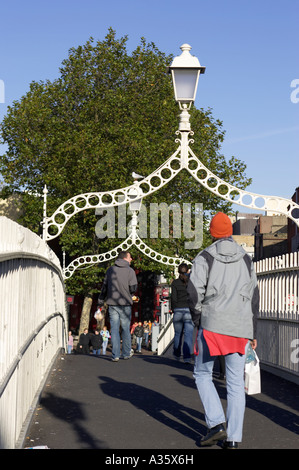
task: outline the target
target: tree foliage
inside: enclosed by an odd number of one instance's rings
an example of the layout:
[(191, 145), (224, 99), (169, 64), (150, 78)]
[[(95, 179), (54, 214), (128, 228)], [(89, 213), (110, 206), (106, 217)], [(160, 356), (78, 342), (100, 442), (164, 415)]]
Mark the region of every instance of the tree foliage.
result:
[[(67, 199), (82, 193), (114, 190), (132, 184), (132, 170), (146, 176), (160, 166), (176, 149), (175, 134), (178, 124), (178, 107), (174, 100), (171, 79), (165, 68), (173, 60), (143, 38), (131, 55), (127, 50), (127, 36), (117, 39), (115, 31), (110, 29), (103, 41), (88, 40), (85, 45), (71, 49), (62, 64), (59, 77), (55, 81), (31, 82), (29, 91), (9, 108), (0, 128), (2, 141), (8, 145), (8, 151), (0, 157), (0, 168), (5, 184), (2, 195), (14, 192), (23, 192), (22, 204), (24, 209), (23, 224), (36, 232), (40, 231), (40, 224), (42, 217), (42, 198), (35, 195), (42, 195), (44, 184), (48, 189), (48, 215), (52, 214)], [(224, 138), (222, 122), (213, 118), (211, 109), (206, 110), (193, 108), (191, 112), (191, 123), (195, 141), (193, 145), (194, 152), (209, 169), (226, 181), (243, 189), (251, 182), (245, 175), (245, 164), (233, 156), (227, 161), (221, 153), (221, 144)], [(119, 244), (123, 239), (97, 239), (94, 228), (99, 217), (93, 211), (84, 211), (71, 218), (59, 239), (59, 246), (64, 248), (68, 256), (67, 261), (79, 256), (105, 252)], [(182, 171), (172, 182), (144, 200), (147, 205), (153, 202), (202, 202), (205, 211), (229, 211), (231, 205), (209, 192), (197, 183), (188, 172)], [(85, 293), (98, 289), (99, 275), (108, 267), (103, 265), (83, 270), (78, 270), (68, 282), (68, 292), (73, 293)], [(192, 257), (195, 253), (186, 253), (183, 240), (173, 239), (147, 239), (147, 243), (155, 250), (172, 256), (177, 254)], [(147, 270), (165, 269), (134, 249), (136, 267)], [(209, 243), (205, 232), (204, 244)]]

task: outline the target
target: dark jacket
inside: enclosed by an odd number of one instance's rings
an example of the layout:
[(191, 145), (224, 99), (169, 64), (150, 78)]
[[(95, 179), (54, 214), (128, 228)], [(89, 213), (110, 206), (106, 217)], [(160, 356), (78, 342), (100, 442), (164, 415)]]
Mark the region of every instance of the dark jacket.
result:
[(176, 308), (189, 308), (187, 289), (187, 284), (184, 282), (179, 278), (173, 281), (171, 285), (171, 307), (173, 311)]
[(136, 326), (134, 330), (134, 335), (137, 337), (143, 337), (144, 331), (143, 327), (141, 326)]
[(95, 348), (96, 350), (101, 348), (103, 341), (102, 336), (99, 334), (95, 334), (91, 336), (90, 341), (91, 339), (91, 344), (94, 350)]
[(116, 259), (114, 266), (109, 267), (105, 276), (101, 292), (99, 297), (99, 301), (104, 301), (106, 298), (106, 303), (109, 305), (119, 305), (121, 306), (133, 304), (132, 295), (137, 291), (137, 279), (134, 271), (126, 260), (120, 259)]
[(85, 345), (88, 346), (90, 342), (90, 335), (89, 333), (85, 334), (83, 332), (80, 336), (79, 340), (79, 344), (81, 345)]

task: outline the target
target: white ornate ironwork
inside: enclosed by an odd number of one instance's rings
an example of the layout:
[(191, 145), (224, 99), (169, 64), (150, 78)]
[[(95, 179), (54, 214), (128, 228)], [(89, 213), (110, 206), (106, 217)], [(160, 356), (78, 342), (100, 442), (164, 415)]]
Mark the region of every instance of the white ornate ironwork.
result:
[(105, 253), (93, 255), (81, 256), (72, 261), (67, 267), (63, 269), (64, 278), (67, 279), (71, 277), (75, 270), (83, 266), (89, 267), (95, 264), (100, 264), (100, 263), (108, 261), (117, 257), (119, 252), (128, 250), (132, 245), (133, 243), (131, 235), (125, 241), (113, 249)]
[[(253, 209), (268, 211), (283, 214), (292, 219), (299, 227), (299, 205), (293, 201), (282, 197), (261, 195), (238, 188), (226, 182), (213, 173), (199, 160), (190, 147), (194, 140), (188, 137), (193, 136), (193, 132), (189, 130), (184, 130), (184, 126), (188, 127), (188, 117), (185, 109), (181, 115), (180, 130), (175, 133), (181, 137), (175, 140), (180, 146), (168, 160), (150, 175), (139, 181), (135, 181), (132, 185), (113, 191), (87, 193), (78, 195), (70, 199), (61, 205), (50, 218), (46, 216), (47, 190), (45, 186), (44, 196), (43, 240), (47, 241), (56, 238), (61, 232), (71, 217), (83, 210), (99, 208), (105, 208), (133, 202), (155, 192), (168, 183), (184, 168), (203, 186), (217, 196), (232, 203)], [(65, 270), (65, 276), (70, 277), (79, 266), (104, 262), (116, 257), (118, 252), (135, 244), (139, 250), (154, 260), (161, 263), (175, 266), (182, 262), (182, 258), (168, 257), (156, 252), (144, 244), (137, 235), (135, 243), (130, 236), (120, 245), (107, 253), (80, 257), (73, 261)], [(55, 233), (51, 234), (52, 229)]]
[[(283, 214), (292, 219), (299, 227), (299, 206), (293, 201), (282, 197), (262, 195), (240, 189), (226, 182), (214, 174), (200, 162), (189, 147), (190, 156), (188, 162), (187, 169), (191, 174), (199, 183), (218, 196), (232, 203), (250, 208)], [(193, 167), (195, 163), (196, 168)]]
[(83, 210), (116, 206), (134, 201), (153, 193), (168, 183), (184, 168), (203, 186), (221, 198), (235, 204), (254, 209), (272, 211), (283, 214), (292, 219), (299, 227), (299, 215), (294, 212), (295, 208), (299, 213), (299, 205), (293, 201), (282, 197), (257, 194), (236, 187), (226, 182), (210, 171), (197, 157), (188, 144), (193, 143), (193, 139), (189, 139), (189, 134), (193, 135), (193, 131), (176, 131), (182, 137), (175, 140), (180, 144), (175, 153), (160, 167), (142, 180), (136, 181), (132, 185), (112, 191), (98, 192), (93, 192), (77, 195), (63, 203), (50, 218), (46, 216), (46, 207), (47, 189), (44, 190), (44, 202), (43, 239), (47, 241), (55, 238), (60, 234), (71, 217)]
[[(127, 187), (110, 191), (85, 193), (73, 197), (62, 204), (50, 218), (46, 216), (47, 201), (47, 188), (44, 189), (43, 226), (43, 240), (48, 241), (54, 239), (60, 234), (71, 217), (83, 210), (101, 208), (106, 208), (139, 201), (144, 197), (155, 192), (167, 184), (183, 169), (187, 169), (192, 176), (203, 186), (217, 196), (232, 203), (253, 209), (268, 211), (286, 215), (299, 227), (299, 205), (293, 201), (282, 197), (256, 194), (236, 187), (226, 182), (214, 174), (199, 160), (190, 147), (194, 140), (192, 139), (193, 133), (190, 126), (190, 115), (186, 103), (179, 103), (181, 111), (179, 129), (176, 133), (180, 137), (175, 140), (179, 145), (176, 152), (157, 169), (149, 175)], [(182, 261), (181, 258), (169, 257), (158, 253), (146, 246), (133, 230), (132, 234), (120, 245), (107, 253), (80, 257), (75, 260), (64, 270), (67, 278), (80, 266), (103, 262), (116, 257), (119, 251), (134, 244), (144, 253), (156, 261), (166, 264), (175, 266)], [(136, 213), (133, 212), (133, 217), (137, 218)]]
[[(156, 191), (173, 179), (177, 175), (181, 169), (180, 159), (178, 156), (180, 149), (179, 147), (176, 152), (162, 165), (156, 170), (144, 179), (124, 188), (111, 191), (99, 192), (94, 192), (77, 195), (63, 203), (54, 213), (51, 217), (46, 217), (44, 209), (43, 232), (43, 239), (47, 241), (55, 238), (61, 233), (69, 219), (74, 215), (83, 210), (99, 208), (106, 208), (128, 203), (150, 194)], [(51, 234), (52, 231), (56, 232)]]
[(172, 257), (157, 252), (144, 243), (144, 241), (138, 236), (138, 214), (139, 210), (132, 210), (131, 228), (131, 232), (126, 240), (113, 249), (107, 252), (95, 255), (81, 256), (72, 261), (67, 267), (63, 266), (63, 273), (65, 280), (72, 276), (76, 269), (85, 269), (93, 265), (108, 261), (117, 257), (120, 251), (127, 251), (130, 247), (134, 245), (143, 253), (148, 257), (157, 262), (175, 267), (184, 262), (191, 265), (191, 262), (180, 257)]
[(125, 241), (113, 249), (105, 253), (94, 255), (81, 256), (72, 261), (67, 267), (63, 269), (64, 278), (68, 279), (72, 276), (76, 269), (88, 268), (95, 264), (98, 264), (109, 261), (117, 257), (120, 251), (127, 251), (133, 244), (143, 253), (148, 257), (157, 262), (174, 267), (178, 267), (180, 263), (192, 264), (191, 262), (183, 258), (167, 256), (159, 253), (147, 246), (136, 233), (134, 238), (131, 234)]

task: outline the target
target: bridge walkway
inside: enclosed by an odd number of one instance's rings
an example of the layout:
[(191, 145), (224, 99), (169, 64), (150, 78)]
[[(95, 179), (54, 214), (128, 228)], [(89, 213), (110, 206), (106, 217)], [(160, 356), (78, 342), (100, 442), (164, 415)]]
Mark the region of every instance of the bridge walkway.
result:
[[(46, 446), (51, 449), (96, 449), (115, 450), (134, 449), (135, 455), (138, 449), (146, 449), (151, 452), (164, 450), (176, 455), (185, 451), (197, 453), (204, 449), (198, 447), (197, 442), (206, 432), (203, 409), (193, 379), (193, 366), (175, 361), (170, 350), (162, 356), (158, 356), (149, 351), (143, 350), (143, 354), (135, 355), (129, 360), (120, 359), (117, 363), (112, 362), (110, 355), (98, 357), (74, 354), (59, 356), (52, 368), (24, 440), (23, 447)], [(247, 397), (247, 403), (245, 415), (243, 441), (240, 445), (239, 449), (299, 449), (299, 386), (266, 372), (262, 371), (262, 394)], [(226, 395), (225, 382), (218, 379), (215, 371), (215, 383), (225, 407)], [(221, 449), (219, 445), (208, 448), (216, 450)]]

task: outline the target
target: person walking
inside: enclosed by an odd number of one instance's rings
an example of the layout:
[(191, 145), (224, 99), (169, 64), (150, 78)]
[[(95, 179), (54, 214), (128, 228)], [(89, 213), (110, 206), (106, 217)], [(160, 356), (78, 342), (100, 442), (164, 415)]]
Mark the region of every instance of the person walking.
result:
[[(138, 286), (135, 271), (129, 266), (132, 260), (131, 253), (124, 251), (119, 253), (118, 257), (114, 265), (109, 268), (105, 275), (101, 292), (98, 299), (98, 304), (103, 305), (105, 298), (109, 309), (109, 316), (111, 328), (112, 361), (117, 362), (120, 357), (120, 338), (122, 341), (122, 354), (124, 359), (128, 359), (132, 356), (130, 327), (133, 301), (132, 296), (136, 291)], [(121, 325), (122, 330), (121, 337), (119, 330)]]
[(149, 341), (150, 327), (148, 322), (146, 321), (144, 321), (143, 324), (144, 338), (145, 348), (148, 349)]
[(131, 345), (134, 346), (137, 344), (135, 332), (135, 328), (137, 327), (138, 323), (136, 320), (131, 327), (130, 334), (131, 332)]
[(101, 349), (103, 341), (103, 339), (101, 335), (100, 334), (99, 330), (95, 330), (94, 334), (93, 335), (92, 334), (90, 339), (93, 350), (93, 354), (99, 356), (100, 354)]
[(102, 345), (102, 354), (105, 355), (106, 355), (107, 345), (108, 347), (108, 341), (110, 337), (111, 337), (108, 328), (107, 330), (107, 326), (104, 326), (100, 333), (102, 337), (103, 340)]
[(136, 352), (141, 353), (142, 342), (144, 333), (144, 328), (143, 330), (142, 322), (139, 322), (137, 326), (135, 327), (134, 332), (134, 333), (136, 337), (136, 344), (137, 342)]
[(68, 354), (71, 354), (73, 350), (74, 343), (74, 339), (72, 333), (72, 331), (69, 331), (68, 335), (68, 339), (67, 346)]
[(185, 363), (190, 363), (191, 361), (193, 346), (193, 341), (194, 325), (189, 307), (187, 290), (187, 286), (189, 278), (188, 272), (190, 268), (186, 263), (183, 263), (178, 266), (179, 277), (172, 282), (171, 287), (171, 306), (173, 313), (173, 323), (175, 332), (173, 353), (175, 358), (179, 360), (181, 355), (182, 343), (182, 338), (184, 334), (183, 351), (183, 359)]
[(90, 335), (87, 328), (85, 328), (79, 338), (78, 349), (82, 354), (90, 354)]
[[(232, 239), (232, 225), (228, 216), (219, 211), (212, 219), (210, 225), (210, 233), (214, 240), (210, 246), (198, 254), (193, 263), (187, 288), (190, 308), (193, 320), (198, 329), (197, 342), (197, 352), (194, 369), (194, 376), (198, 392), (204, 408), (206, 422), (208, 429), (207, 434), (200, 441), (201, 446), (215, 445), (220, 440), (224, 449), (235, 449), (242, 440), (243, 426), (245, 407), (244, 372), (246, 352), (249, 342), (255, 350), (257, 343), (254, 336), (254, 319), (259, 307), (259, 295), (256, 276), (251, 258), (246, 254), (245, 250)], [(225, 359), (227, 395), (227, 408), (225, 416), (219, 396), (212, 380), (212, 371), (216, 357), (223, 355)]]

